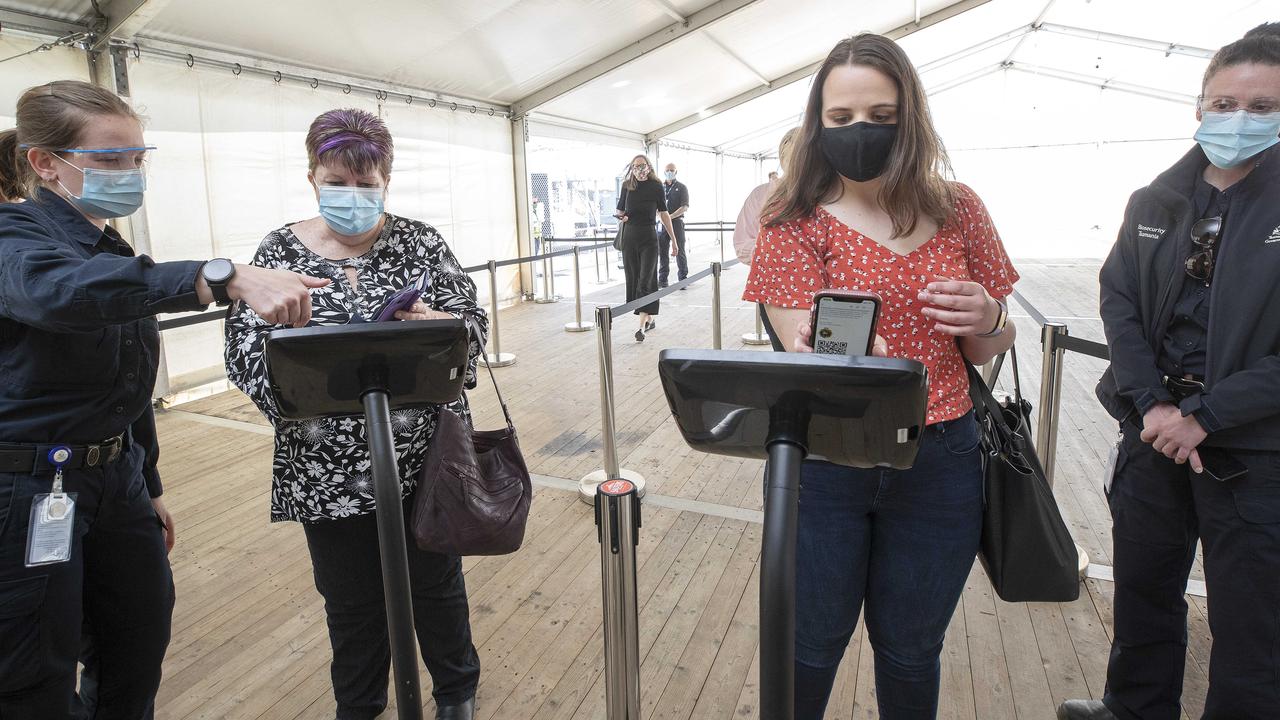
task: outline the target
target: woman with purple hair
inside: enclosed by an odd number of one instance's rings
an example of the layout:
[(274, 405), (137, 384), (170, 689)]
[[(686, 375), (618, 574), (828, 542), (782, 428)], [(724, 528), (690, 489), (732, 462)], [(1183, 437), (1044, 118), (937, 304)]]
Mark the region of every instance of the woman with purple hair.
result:
[[(254, 401), (276, 430), (270, 520), (302, 522), (318, 591), (323, 596), (333, 655), (331, 673), (339, 720), (370, 720), (387, 708), (390, 655), (365, 425), (362, 417), (292, 421), (282, 419), (270, 391), (263, 350), (267, 334), (276, 327), (242, 304), (234, 307), (226, 326), (226, 362), (229, 378)], [(359, 109), (339, 109), (319, 115), (305, 138), (309, 161), (308, 179), (315, 190), (320, 215), (276, 229), (265, 237), (252, 264), (293, 270), (333, 281), (313, 294), (312, 325), (341, 325), (358, 318), (372, 318), (391, 295), (426, 276), (423, 297), (408, 310), (394, 314), (400, 320), (460, 318), (471, 328), (470, 358), (465, 387), (475, 388), (476, 361), (487, 339), (487, 316), (477, 304), (475, 288), (436, 229), (424, 223), (384, 212), (393, 158), (392, 138), (382, 119)], [(471, 637), (466, 593), (460, 558), (422, 551), (409, 537), (409, 562), (415, 627), (423, 659), (432, 678), (438, 719), (472, 719), (480, 664)], [(466, 394), (450, 405), (393, 412), (392, 422), (406, 511), (441, 410), (470, 418)]]

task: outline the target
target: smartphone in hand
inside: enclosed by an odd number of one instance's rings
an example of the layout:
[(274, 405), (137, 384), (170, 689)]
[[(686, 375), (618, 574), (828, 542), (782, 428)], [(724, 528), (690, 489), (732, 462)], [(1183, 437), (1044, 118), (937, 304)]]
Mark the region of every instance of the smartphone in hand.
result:
[(873, 293), (847, 290), (825, 289), (815, 293), (812, 312), (812, 340), (815, 353), (827, 354), (870, 355), (873, 347), (881, 302), (881, 298)]

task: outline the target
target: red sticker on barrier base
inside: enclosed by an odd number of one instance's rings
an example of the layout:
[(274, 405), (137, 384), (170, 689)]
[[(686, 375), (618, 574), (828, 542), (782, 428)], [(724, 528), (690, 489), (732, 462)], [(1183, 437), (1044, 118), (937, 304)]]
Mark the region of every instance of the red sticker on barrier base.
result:
[(599, 491), (604, 494), (611, 495), (623, 495), (633, 490), (634, 486), (630, 481), (619, 479), (614, 479), (602, 483), (599, 487)]

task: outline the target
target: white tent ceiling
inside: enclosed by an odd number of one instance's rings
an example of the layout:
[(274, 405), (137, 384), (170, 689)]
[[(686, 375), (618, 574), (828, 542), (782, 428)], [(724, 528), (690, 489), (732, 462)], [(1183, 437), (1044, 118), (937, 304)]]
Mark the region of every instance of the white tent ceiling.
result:
[[(968, 93), (991, 85), (991, 79), (1025, 71), (1041, 79), (1140, 92), (1178, 102), (1195, 95), (1206, 60), (1195, 49), (1214, 49), (1275, 13), (1273, 2), (1250, 0), (1104, 0), (370, 0), (357, 4), (342, 0), (98, 0), (101, 11), (142, 47), (201, 48), (265, 67), (295, 68), (524, 110), (545, 120), (560, 117), (647, 136), (682, 122), (668, 137), (675, 141), (748, 153), (769, 151), (785, 128), (799, 118), (808, 84), (803, 69), (822, 59), (835, 40), (859, 31), (895, 32), (933, 90)], [(0, 0), (0, 21), (22, 26), (25, 13), (47, 19), (86, 23), (96, 17), (90, 0)], [(1122, 44), (1121, 38), (1091, 39), (1089, 34), (1106, 33), (1189, 47), (1190, 55)], [(719, 113), (716, 105), (745, 94), (761, 95)], [(968, 55), (964, 50), (986, 43), (991, 46)]]

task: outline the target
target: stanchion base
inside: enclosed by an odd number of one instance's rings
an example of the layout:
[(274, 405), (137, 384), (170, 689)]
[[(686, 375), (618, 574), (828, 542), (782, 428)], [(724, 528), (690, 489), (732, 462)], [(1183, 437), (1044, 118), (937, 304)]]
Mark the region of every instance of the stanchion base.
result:
[(1078, 571), (1080, 579), (1084, 579), (1086, 576), (1090, 562), (1087, 552), (1077, 544), (1076, 548), (1078, 555)]
[[(597, 486), (609, 479), (604, 470), (596, 470), (583, 477), (579, 483), (579, 499), (588, 504), (593, 504)], [(645, 495), (646, 487), (645, 479), (639, 473), (622, 467), (619, 472), (619, 477), (629, 481), (635, 485), (638, 499)]]
[(767, 335), (761, 335), (753, 332), (743, 334), (741, 337), (742, 342), (747, 345), (768, 345), (772, 343)]
[(512, 365), (516, 362), (516, 356), (510, 353), (486, 354), (479, 358), (479, 362), (489, 367), (504, 367)]
[(560, 296), (553, 296), (549, 298), (538, 297), (533, 301), (537, 304), (546, 304), (555, 303), (560, 301)]
[(572, 322), (564, 324), (564, 330), (567, 332), (583, 332), (595, 329), (596, 325), (594, 322), (585, 321), (583, 322)]

